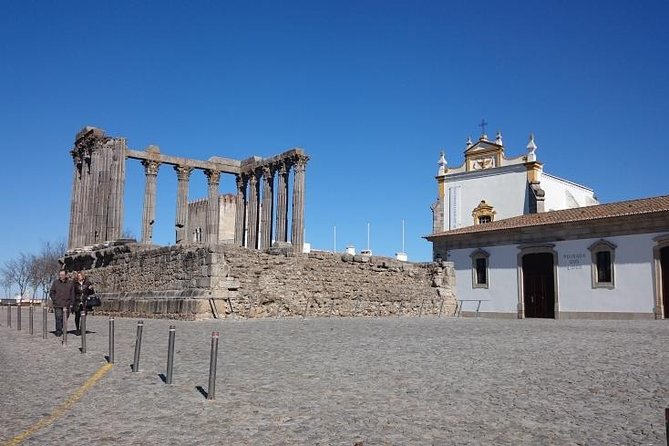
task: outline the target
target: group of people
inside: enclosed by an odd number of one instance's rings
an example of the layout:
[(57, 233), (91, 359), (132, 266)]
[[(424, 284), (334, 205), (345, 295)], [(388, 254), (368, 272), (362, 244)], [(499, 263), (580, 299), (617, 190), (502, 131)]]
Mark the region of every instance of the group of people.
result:
[(74, 272), (70, 278), (65, 270), (61, 270), (58, 274), (58, 278), (52, 283), (49, 293), (49, 297), (51, 298), (55, 317), (55, 335), (58, 337), (63, 335), (63, 331), (64, 317), (68, 317), (70, 313), (74, 313), (75, 317), (76, 332), (77, 336), (81, 334), (80, 328), (81, 313), (86, 310), (86, 303), (89, 297), (94, 294), (94, 289), (92, 284), (83, 271)]

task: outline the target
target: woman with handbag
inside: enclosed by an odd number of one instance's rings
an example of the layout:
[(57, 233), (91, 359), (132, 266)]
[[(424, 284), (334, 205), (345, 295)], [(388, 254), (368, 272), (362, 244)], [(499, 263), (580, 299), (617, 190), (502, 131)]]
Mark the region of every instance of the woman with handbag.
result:
[(75, 315), (76, 332), (77, 336), (81, 335), (80, 326), (81, 312), (87, 310), (86, 305), (88, 297), (94, 294), (94, 289), (90, 280), (86, 277), (84, 271), (77, 272), (77, 278), (75, 282), (75, 302), (73, 310)]

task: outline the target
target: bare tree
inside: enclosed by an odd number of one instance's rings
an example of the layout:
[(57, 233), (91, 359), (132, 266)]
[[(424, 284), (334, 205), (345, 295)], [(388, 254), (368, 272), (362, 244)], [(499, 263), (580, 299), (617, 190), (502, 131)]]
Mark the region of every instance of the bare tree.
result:
[(12, 282), (11, 278), (7, 275), (5, 274), (4, 267), (0, 272), (0, 282), (2, 286), (4, 293), (5, 298), (11, 298), (11, 294)]
[(125, 228), (122, 232), (121, 237), (123, 239), (127, 239), (136, 240), (137, 237), (136, 236), (134, 232), (129, 228)]
[(16, 284), (19, 290), (21, 299), (22, 299), (31, 281), (31, 266), (32, 256), (25, 253), (20, 253), (18, 257), (6, 262), (2, 269), (2, 275), (8, 279), (12, 284)]
[(43, 242), (40, 254), (36, 257), (34, 269), (33, 286), (41, 288), (45, 300), (52, 282), (56, 280), (58, 272), (61, 268), (61, 264), (59, 260), (62, 257), (66, 250), (65, 242), (61, 240), (56, 242)]

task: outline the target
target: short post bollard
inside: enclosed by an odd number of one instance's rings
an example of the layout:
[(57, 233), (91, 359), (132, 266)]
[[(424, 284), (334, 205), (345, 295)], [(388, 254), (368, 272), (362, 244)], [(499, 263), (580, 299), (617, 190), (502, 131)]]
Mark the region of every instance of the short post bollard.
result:
[(666, 433), (666, 437), (667, 445), (669, 446), (669, 408), (665, 408), (665, 421)]
[(31, 304), (29, 307), (29, 334), (32, 335), (34, 334), (34, 306)]
[(12, 326), (11, 307), (12, 307), (11, 304), (8, 304), (7, 307), (7, 324), (10, 329)]
[(17, 331), (21, 331), (22, 327), (21, 320), (21, 305), (20, 303), (16, 305), (17, 309)]
[(139, 320), (137, 324), (136, 340), (134, 353), (134, 357), (132, 371), (137, 373), (139, 370), (141, 348), (141, 344), (143, 328), (143, 320)]
[(172, 384), (173, 370), (174, 355), (175, 339), (175, 326), (171, 325), (169, 328), (168, 347), (167, 365), (166, 376), (166, 384)]
[(219, 332), (212, 332), (211, 347), (210, 365), (209, 372), (209, 378), (207, 394), (207, 400), (215, 400), (215, 388), (216, 374), (217, 360), (219, 337)]
[(62, 344), (67, 345), (68, 326), (69, 316), (69, 309), (64, 307), (63, 312), (63, 331)]
[(424, 296), (421, 301), (421, 304), (419, 309), (419, 313), (418, 317), (420, 318), (422, 315), (423, 308), (424, 304), (425, 298)]
[(109, 341), (108, 360), (109, 363), (112, 364), (114, 363), (114, 340), (115, 335), (114, 324), (114, 317), (110, 317), (109, 320), (109, 332), (108, 339)]
[(43, 313), (42, 329), (42, 333), (43, 339), (47, 339), (48, 323), (47, 319), (48, 315), (48, 310), (46, 306), (44, 304), (42, 313)]
[(80, 326), (81, 346), (80, 350), (82, 354), (87, 352), (86, 351), (87, 346), (86, 343), (86, 322), (87, 314), (85, 309), (81, 312)]

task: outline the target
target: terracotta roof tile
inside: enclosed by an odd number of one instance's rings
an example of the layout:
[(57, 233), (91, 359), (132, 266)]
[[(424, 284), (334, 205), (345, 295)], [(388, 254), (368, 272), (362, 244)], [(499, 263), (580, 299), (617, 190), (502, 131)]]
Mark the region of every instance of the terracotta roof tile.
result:
[(630, 215), (649, 214), (669, 211), (669, 195), (655, 197), (616, 202), (562, 210), (533, 214), (528, 214), (482, 224), (458, 228), (457, 229), (431, 234), (429, 238), (442, 235), (446, 236), (464, 234), (489, 232), (506, 229), (537, 226), (562, 223), (603, 219)]

